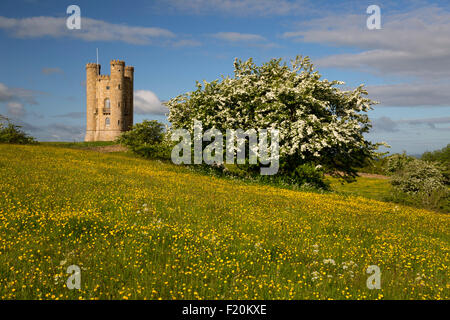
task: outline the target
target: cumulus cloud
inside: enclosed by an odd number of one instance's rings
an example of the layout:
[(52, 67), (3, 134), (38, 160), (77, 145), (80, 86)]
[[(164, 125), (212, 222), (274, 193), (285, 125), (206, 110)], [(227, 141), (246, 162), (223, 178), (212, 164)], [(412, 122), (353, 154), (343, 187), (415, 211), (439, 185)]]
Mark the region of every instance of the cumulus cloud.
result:
[(167, 29), (155, 27), (148, 27), (130, 26), (123, 24), (114, 24), (103, 21), (85, 17), (82, 17), (80, 30), (69, 30), (66, 26), (66, 18), (52, 17), (47, 16), (23, 18), (9, 18), (0, 16), (0, 29), (4, 30), (14, 37), (19, 38), (29, 38), (52, 37), (56, 38), (65, 37), (70, 37), (80, 39), (86, 41), (117, 41), (131, 44), (142, 45), (157, 44), (181, 46), (186, 45), (192, 46), (194, 42), (177, 38), (175, 34)]
[(25, 108), (25, 104), (36, 105), (37, 103), (35, 96), (41, 92), (39, 92), (25, 89), (21, 88), (10, 88), (0, 82), (0, 104), (5, 104), (8, 114), (12, 116), (19, 117), (24, 116), (26, 111)]
[(381, 118), (376, 118), (372, 120), (372, 130), (375, 132), (394, 132), (398, 131), (397, 124), (397, 123), (388, 117), (379, 117)]
[(9, 114), (16, 117), (20, 117), (24, 115), (25, 114), (25, 110), (23, 104), (18, 102), (8, 102), (7, 105), (8, 114)]
[(147, 90), (138, 90), (134, 92), (134, 109), (135, 113), (140, 114), (148, 114), (161, 115), (165, 115), (168, 111), (167, 107), (164, 106), (154, 92)]
[(443, 82), (441, 83), (407, 83), (387, 85), (368, 86), (367, 88), (370, 98), (379, 101), (380, 105), (389, 106), (446, 106), (450, 105), (450, 83)]
[(40, 141), (81, 141), (84, 139), (85, 131), (85, 127), (80, 125), (73, 125), (57, 123), (53, 123), (39, 128), (29, 130), (34, 133)]
[(11, 90), (2, 83), (0, 83), (0, 102), (5, 102), (10, 100), (13, 98), (13, 94), (12, 94)]
[(450, 127), (443, 127), (440, 125), (450, 124), (450, 117), (430, 118), (406, 119), (394, 120), (388, 117), (384, 116), (383, 117), (372, 119), (372, 126), (373, 132), (396, 132), (400, 131), (400, 127), (405, 125), (420, 126), (424, 125), (431, 129), (441, 131), (446, 131), (450, 130)]
[(441, 117), (437, 118), (429, 118), (415, 119), (399, 120), (398, 123), (404, 123), (412, 125), (426, 125), (431, 128), (434, 129), (450, 129), (450, 128), (443, 128), (437, 127), (437, 125), (444, 124), (450, 124), (450, 117)]
[(392, 15), (382, 15), (382, 30), (367, 30), (366, 25), (366, 15), (330, 16), (304, 23), (301, 29), (284, 33), (282, 37), (302, 42), (318, 43), (358, 49), (360, 52), (332, 55), (315, 61), (319, 67), (329, 67), (352, 68), (362, 71), (367, 71), (379, 74), (386, 74), (418, 77), (423, 79), (450, 78), (450, 69), (444, 66), (450, 65), (450, 13), (436, 8), (423, 8), (409, 12)]

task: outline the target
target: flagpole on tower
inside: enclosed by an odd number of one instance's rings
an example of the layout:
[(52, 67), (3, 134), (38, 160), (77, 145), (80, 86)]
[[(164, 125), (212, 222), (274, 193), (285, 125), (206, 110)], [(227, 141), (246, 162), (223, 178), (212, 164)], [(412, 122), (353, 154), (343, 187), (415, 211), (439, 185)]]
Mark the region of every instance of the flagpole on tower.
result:
[[(98, 48), (96, 48), (97, 61), (97, 65), (98, 65), (99, 61), (98, 56)], [(99, 69), (97, 66), (98, 73), (99, 73)]]

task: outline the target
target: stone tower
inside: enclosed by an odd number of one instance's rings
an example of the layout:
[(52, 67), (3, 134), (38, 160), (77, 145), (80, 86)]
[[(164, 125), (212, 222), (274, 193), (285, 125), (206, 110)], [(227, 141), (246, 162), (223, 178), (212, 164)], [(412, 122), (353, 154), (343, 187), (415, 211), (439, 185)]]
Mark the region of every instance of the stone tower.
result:
[(100, 64), (90, 63), (86, 65), (86, 76), (87, 116), (85, 141), (110, 141), (114, 140), (123, 132), (129, 130), (133, 124), (133, 88), (134, 68), (130, 66), (125, 66), (125, 61), (113, 60), (110, 62), (111, 70), (111, 75), (100, 75)]

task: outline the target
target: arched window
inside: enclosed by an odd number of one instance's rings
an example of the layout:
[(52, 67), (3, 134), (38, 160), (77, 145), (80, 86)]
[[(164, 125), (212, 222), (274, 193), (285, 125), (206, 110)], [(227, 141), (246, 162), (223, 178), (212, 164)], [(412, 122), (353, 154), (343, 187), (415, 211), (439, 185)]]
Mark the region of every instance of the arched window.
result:
[(105, 109), (109, 109), (110, 107), (110, 101), (107, 97), (107, 99), (105, 99), (104, 107)]
[(105, 126), (108, 127), (110, 126), (110, 118), (107, 117), (105, 120)]

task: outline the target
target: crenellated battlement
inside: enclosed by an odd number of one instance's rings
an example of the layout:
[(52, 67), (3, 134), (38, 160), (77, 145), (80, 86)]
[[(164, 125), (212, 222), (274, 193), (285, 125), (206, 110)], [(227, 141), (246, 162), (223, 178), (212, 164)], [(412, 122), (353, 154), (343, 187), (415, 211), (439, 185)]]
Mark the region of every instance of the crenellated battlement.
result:
[(87, 64), (86, 65), (86, 69), (91, 68), (97, 68), (101, 65), (94, 63), (89, 63)]
[(99, 75), (97, 78), (100, 80), (110, 80), (110, 75)]
[(121, 60), (111, 60), (110, 64), (113, 65), (119, 65), (124, 66), (125, 64), (125, 62)]
[(126, 66), (125, 69), (126, 70), (134, 71), (134, 67), (132, 66)]

